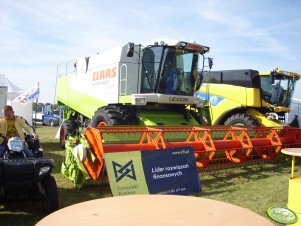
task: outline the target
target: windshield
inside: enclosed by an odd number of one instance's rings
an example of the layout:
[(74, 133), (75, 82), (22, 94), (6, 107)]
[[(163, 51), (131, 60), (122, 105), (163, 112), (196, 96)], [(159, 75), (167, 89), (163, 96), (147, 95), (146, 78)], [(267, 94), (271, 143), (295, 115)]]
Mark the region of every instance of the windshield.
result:
[(261, 76), (261, 90), (263, 98), (265, 101), (275, 106), (288, 107), (289, 107), (291, 102), (291, 98), (293, 97), (294, 88), (295, 88), (296, 79), (292, 77), (286, 77), (282, 75), (275, 75), (275, 78), (273, 82), (271, 76)]
[(141, 93), (159, 93), (163, 94), (176, 95), (193, 96), (194, 92), (195, 80), (197, 69), (198, 54), (187, 50), (179, 50), (173, 47), (167, 46), (152, 46), (147, 48), (146, 47), (142, 60), (142, 76)]

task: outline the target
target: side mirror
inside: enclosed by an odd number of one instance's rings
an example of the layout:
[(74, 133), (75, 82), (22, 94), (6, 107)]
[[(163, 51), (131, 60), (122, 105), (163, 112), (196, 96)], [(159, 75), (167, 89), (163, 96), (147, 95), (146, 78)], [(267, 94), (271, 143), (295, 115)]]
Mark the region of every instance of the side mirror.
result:
[(133, 57), (134, 51), (134, 43), (128, 43), (128, 46), (127, 57)]
[(203, 72), (198, 72), (200, 73), (197, 73), (196, 88), (195, 86), (196, 90), (197, 92), (200, 88), (202, 84), (203, 80)]
[(209, 68), (211, 69), (213, 65), (213, 58), (210, 58), (209, 56), (208, 60)]

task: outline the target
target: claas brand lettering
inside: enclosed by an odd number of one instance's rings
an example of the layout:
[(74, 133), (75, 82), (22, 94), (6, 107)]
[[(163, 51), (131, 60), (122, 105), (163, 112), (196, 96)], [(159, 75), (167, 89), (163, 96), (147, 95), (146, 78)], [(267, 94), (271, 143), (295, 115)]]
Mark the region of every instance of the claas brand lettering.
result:
[(93, 127), (103, 125), (198, 125), (210, 122), (208, 108), (202, 106), (204, 102), (195, 96), (195, 92), (199, 83), (198, 69), (205, 67), (198, 62), (204, 62), (204, 54), (209, 51), (209, 47), (194, 43), (171, 40), (161, 40), (140, 44), (129, 43), (121, 47), (109, 50), (87, 57), (82, 58), (59, 65), (56, 86), (56, 100), (59, 105), (65, 105), (69, 110), (68, 119), (61, 128), (61, 145), (63, 145), (67, 130), (75, 127), (74, 122), (79, 119)]
[(94, 72), (93, 73), (93, 79), (92, 79), (93, 81), (107, 79), (111, 78), (116, 76), (116, 67), (108, 69), (105, 70), (102, 70)]
[(282, 71), (278, 69), (268, 72), (260, 72), (256, 70), (231, 70), (204, 72), (200, 73), (203, 82), (197, 94), (198, 97), (204, 100), (207, 100), (210, 106), (210, 112), (213, 125), (266, 126), (281, 126), (284, 121), (285, 113), (289, 112), (292, 98), (294, 93), (295, 85), (301, 76), (297, 73)]

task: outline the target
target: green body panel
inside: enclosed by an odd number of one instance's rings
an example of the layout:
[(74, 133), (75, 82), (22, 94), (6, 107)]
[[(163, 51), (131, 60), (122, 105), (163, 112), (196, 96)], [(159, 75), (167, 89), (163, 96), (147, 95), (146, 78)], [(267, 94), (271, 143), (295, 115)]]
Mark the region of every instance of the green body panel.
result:
[(69, 108), (65, 108), (67, 109), (64, 109), (63, 114), (63, 119), (66, 120), (70, 119), (70, 118), (76, 114), (77, 113), (73, 110)]
[(68, 100), (68, 92), (64, 92), (65, 89), (69, 87), (70, 76), (58, 76), (56, 82), (56, 94), (55, 92), (56, 100), (59, 102), (66, 103)]
[(68, 140), (65, 145), (65, 158), (63, 162), (62, 163), (61, 169), (61, 173), (69, 179), (74, 182), (74, 187), (81, 189), (84, 185), (90, 178), (84, 167), (82, 163), (76, 159), (73, 153), (73, 148), (74, 150), (75, 145), (73, 144)]
[[(160, 111), (148, 110), (139, 113), (139, 125), (144, 126), (182, 126), (180, 125), (198, 126), (199, 124), (191, 115), (188, 110), (185, 113), (186, 117), (184, 117), (184, 114), (180, 112)], [(124, 143), (138, 143), (141, 138), (141, 133), (128, 133), (126, 137), (122, 134), (117, 133), (112, 135), (112, 133), (108, 134), (104, 133), (103, 136), (103, 142), (106, 143), (116, 143), (114, 142), (120, 143), (121, 140)], [(163, 138), (167, 141), (178, 140), (185, 141), (189, 133), (180, 133), (178, 134), (174, 133), (172, 134), (165, 134)], [(155, 132), (153, 135), (156, 136)]]
[(132, 98), (131, 96), (119, 96), (119, 103), (130, 104), (131, 104)]
[(149, 111), (144, 111), (139, 113), (139, 120), (140, 118), (139, 124), (142, 125), (152, 126), (165, 125), (165, 126), (170, 125), (199, 125), (199, 124), (191, 115), (188, 111), (185, 111), (185, 114), (181, 112), (161, 111), (157, 111), (147, 110)]
[[(79, 90), (75, 90), (70, 87), (69, 84), (70, 79), (66, 76), (64, 76), (59, 78), (60, 81), (57, 84), (56, 96), (58, 102), (62, 103), (72, 109), (89, 118), (92, 118), (95, 112), (99, 107), (105, 106), (109, 103), (105, 103), (97, 99), (83, 93)], [(64, 91), (68, 89), (68, 92)], [(70, 93), (70, 95), (67, 94)]]

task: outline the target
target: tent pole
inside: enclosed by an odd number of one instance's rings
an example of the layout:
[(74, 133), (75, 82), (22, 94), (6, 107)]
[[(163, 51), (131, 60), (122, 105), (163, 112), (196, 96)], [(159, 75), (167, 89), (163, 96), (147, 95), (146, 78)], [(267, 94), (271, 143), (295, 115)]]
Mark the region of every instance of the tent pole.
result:
[(37, 112), (38, 98), (36, 99), (35, 112), (35, 116), (33, 122), (33, 129), (35, 133), (36, 131), (36, 120)]

